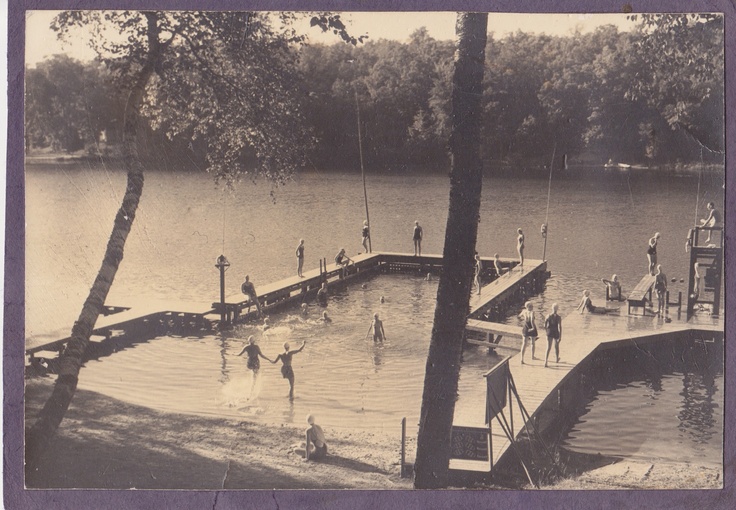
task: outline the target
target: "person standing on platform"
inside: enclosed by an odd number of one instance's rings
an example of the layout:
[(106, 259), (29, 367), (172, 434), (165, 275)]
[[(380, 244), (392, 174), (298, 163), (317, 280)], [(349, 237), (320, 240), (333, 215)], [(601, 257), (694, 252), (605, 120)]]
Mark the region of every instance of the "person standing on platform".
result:
[[(704, 219), (701, 219), (701, 226), (710, 228), (720, 226), (721, 218), (720, 212), (717, 209), (716, 211), (714, 202), (709, 202), (707, 205), (707, 209), (709, 213), (708, 217)], [(708, 237), (705, 242), (710, 244), (711, 238), (712, 230), (709, 230)]]
[(482, 268), (482, 262), (478, 253), (475, 251), (475, 259), (474, 284), (477, 289), (477, 294), (480, 295), (481, 293), (481, 286), (480, 275)]
[(519, 265), (521, 270), (523, 271), (524, 256), (525, 238), (522, 229), (518, 227), (517, 232), (518, 236), (517, 241), (517, 251), (519, 255)]
[(528, 300), (525, 304), (525, 308), (522, 312), (519, 317), (523, 320), (522, 333), (523, 338), (522, 342), (521, 357), (521, 364), (524, 364), (524, 356), (528, 341), (531, 341), (531, 350), (532, 360), (536, 360), (535, 353), (535, 342), (538, 336), (537, 328), (535, 322), (535, 314), (533, 310), (533, 304)]
[(295, 253), (296, 253), (297, 261), (298, 262), (297, 273), (298, 277), (304, 277), (303, 273), (304, 253), (304, 241), (305, 240), (301, 239)]
[(654, 287), (657, 294), (658, 304), (657, 314), (661, 317), (664, 315), (666, 307), (667, 276), (662, 272), (662, 268), (661, 264), (658, 264), (656, 270), (656, 278)]
[(251, 305), (255, 304), (260, 318), (262, 316), (262, 312), (259, 300), (253, 283), (249, 279), (249, 275), (245, 275), (245, 281), (241, 285), (241, 292), (249, 297), (249, 301), (248, 312)]
[(562, 326), (561, 317), (558, 313), (558, 304), (556, 303), (552, 305), (552, 313), (548, 315), (545, 321), (545, 327), (548, 344), (546, 353), (544, 366), (547, 367), (549, 355), (553, 344), (554, 343), (556, 357), (556, 361), (558, 364), (560, 360), (559, 351), (559, 344), (561, 340), (562, 332)]
[(413, 231), (414, 255), (417, 256), (421, 256), (421, 244), (423, 237), (423, 230), (418, 221), (415, 221), (415, 225)]
[(364, 248), (366, 254), (370, 252), (369, 248), (370, 232), (368, 221), (364, 219), (362, 230), (362, 245)]
[(281, 360), (282, 364), (281, 370), (282, 376), (288, 380), (290, 385), (289, 399), (293, 401), (294, 395), (294, 387), (295, 379), (292, 364), (292, 356), (302, 351), (305, 347), (306, 341), (303, 342), (300, 348), (294, 351), (290, 351), (290, 345), (288, 342), (284, 343), (284, 353), (279, 354), (276, 359), (271, 361), (274, 364)]
[(649, 266), (648, 269), (648, 274), (655, 275), (655, 270), (657, 263), (657, 245), (660, 238), (660, 233), (656, 232), (652, 238), (651, 237), (648, 243), (647, 254)]

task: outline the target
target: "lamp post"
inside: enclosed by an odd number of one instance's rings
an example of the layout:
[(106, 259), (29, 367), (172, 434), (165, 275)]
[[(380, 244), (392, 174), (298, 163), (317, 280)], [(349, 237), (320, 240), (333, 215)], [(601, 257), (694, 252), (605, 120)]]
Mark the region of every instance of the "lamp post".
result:
[(220, 302), (221, 320), (221, 324), (225, 324), (229, 322), (227, 319), (227, 314), (225, 306), (225, 272), (230, 265), (229, 261), (227, 259), (224, 255), (220, 255), (217, 260), (215, 267), (219, 269), (220, 275)]

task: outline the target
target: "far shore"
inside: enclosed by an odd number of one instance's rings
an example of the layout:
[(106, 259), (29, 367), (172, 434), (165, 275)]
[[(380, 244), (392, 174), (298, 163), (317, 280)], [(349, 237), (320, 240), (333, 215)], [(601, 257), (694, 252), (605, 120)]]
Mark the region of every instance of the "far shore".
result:
[[(293, 425), (268, 425), (223, 418), (162, 412), (122, 402), (91, 391), (78, 390), (57, 433), (37, 470), (25, 475), (27, 488), (180, 489), (222, 490), (227, 489), (333, 489), (412, 490), (412, 479), (399, 477), (399, 440), (394, 435), (361, 431), (349, 432), (331, 430), (329, 424), (323, 424), (328, 440), (330, 454), (324, 462), (304, 462), (301, 449), (304, 427)], [(548, 490), (670, 489), (722, 488), (721, 470), (705, 466), (660, 463), (652, 464), (626, 460), (589, 471), (542, 488)], [(53, 378), (34, 378), (26, 381), (26, 423), (31, 425), (52, 389)], [(409, 437), (407, 447), (407, 461), (413, 461), (416, 439)]]

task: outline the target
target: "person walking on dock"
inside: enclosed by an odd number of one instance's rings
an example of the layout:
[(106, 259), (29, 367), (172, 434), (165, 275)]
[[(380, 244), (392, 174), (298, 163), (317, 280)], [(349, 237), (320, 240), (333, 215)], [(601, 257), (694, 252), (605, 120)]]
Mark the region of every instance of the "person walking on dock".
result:
[(651, 237), (648, 243), (647, 254), (649, 266), (648, 270), (648, 274), (655, 275), (655, 270), (657, 263), (657, 245), (660, 238), (660, 233), (656, 232), (652, 238)]
[(303, 273), (304, 255), (304, 239), (301, 239), (296, 249), (296, 254), (298, 265), (297, 269), (297, 273), (298, 277), (304, 277)]
[(547, 367), (549, 355), (553, 344), (554, 343), (556, 357), (556, 361), (558, 364), (560, 360), (559, 351), (559, 344), (561, 340), (562, 332), (562, 324), (561, 317), (558, 313), (558, 304), (554, 303), (552, 306), (552, 313), (548, 315), (545, 321), (545, 327), (548, 344), (545, 357), (545, 362), (544, 366)]
[(246, 353), (248, 358), (247, 363), (247, 368), (253, 371), (255, 377), (257, 376), (260, 368), (259, 356), (271, 362), (273, 361), (264, 355), (261, 351), (259, 346), (255, 344), (255, 340), (253, 334), (248, 337), (247, 343), (238, 354), (239, 357), (244, 353)]
[(379, 318), (379, 313), (374, 313), (373, 318), (366, 337), (370, 334), (371, 330), (373, 330), (373, 338), (374, 342), (378, 343), (378, 342), (382, 343), (386, 338), (385, 333), (382, 322)]
[(520, 270), (524, 271), (523, 270), (524, 256), (525, 238), (522, 229), (518, 227), (517, 232), (518, 235), (517, 240), (517, 251), (519, 255), (519, 262)]
[(536, 360), (535, 353), (535, 344), (538, 334), (535, 319), (535, 314), (533, 310), (533, 305), (529, 300), (525, 304), (525, 308), (519, 316), (523, 321), (522, 331), (522, 335), (521, 364), (524, 364), (524, 356), (528, 341), (531, 341), (531, 350), (532, 360)]
[(369, 247), (370, 233), (369, 225), (367, 220), (364, 220), (362, 230), (362, 246), (364, 247), (365, 253), (369, 253), (370, 251)]
[(295, 379), (292, 364), (292, 359), (293, 355), (299, 353), (304, 349), (306, 343), (306, 339), (302, 344), (300, 348), (294, 351), (290, 351), (290, 345), (287, 341), (283, 345), (284, 349), (284, 353), (279, 354), (276, 358), (277, 359), (270, 361), (275, 364), (281, 359), (282, 363), (281, 372), (283, 377), (289, 381), (290, 386), (289, 399), (293, 401), (294, 395), (294, 385)]
[(248, 311), (250, 311), (250, 306), (255, 304), (260, 318), (262, 316), (262, 312), (259, 300), (253, 283), (249, 279), (249, 275), (246, 275), (244, 281), (241, 286), (241, 292), (249, 297), (250, 303), (249, 301)]
[(413, 231), (414, 253), (415, 256), (421, 256), (421, 244), (423, 236), (423, 230), (418, 221), (415, 221), (415, 225)]
[(667, 280), (667, 276), (663, 273), (661, 264), (658, 264), (656, 270), (656, 278), (654, 287), (657, 294), (658, 303), (657, 314), (658, 316), (663, 317), (666, 309), (666, 302)]
[(481, 295), (481, 286), (480, 275), (482, 268), (482, 262), (478, 253), (475, 251), (475, 260), (474, 283), (475, 287), (476, 285), (478, 295)]

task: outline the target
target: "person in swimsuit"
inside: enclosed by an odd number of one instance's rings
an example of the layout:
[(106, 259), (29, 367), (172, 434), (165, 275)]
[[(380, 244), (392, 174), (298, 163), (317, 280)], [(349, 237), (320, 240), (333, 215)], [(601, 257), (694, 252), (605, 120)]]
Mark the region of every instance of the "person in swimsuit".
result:
[(478, 253), (475, 251), (475, 263), (474, 280), (474, 284), (477, 289), (477, 294), (480, 295), (481, 293), (481, 288), (480, 275), (482, 268), (482, 262)]
[(249, 275), (246, 275), (244, 281), (241, 285), (241, 292), (249, 297), (248, 310), (249, 312), (251, 307), (254, 303), (256, 307), (259, 315), (259, 317), (262, 316), (261, 306), (253, 283), (249, 281)]
[(415, 225), (413, 231), (414, 255), (421, 255), (421, 244), (423, 236), (423, 230), (418, 221), (415, 221)]
[(656, 232), (653, 237), (649, 239), (648, 245), (647, 254), (649, 266), (648, 269), (648, 274), (655, 275), (655, 270), (657, 262), (657, 245), (660, 238), (660, 233)]
[(524, 356), (528, 341), (531, 341), (531, 346), (532, 360), (536, 360), (535, 353), (535, 342), (538, 336), (537, 328), (535, 322), (535, 315), (533, 309), (533, 305), (529, 300), (525, 304), (525, 308), (519, 316), (523, 321), (522, 332), (523, 340), (521, 352), (521, 364), (524, 364)]
[(332, 321), (333, 320), (329, 317), (328, 316), (327, 311), (324, 311), (322, 315), (322, 321), (326, 323), (331, 323)]
[(321, 307), (322, 306), (327, 306), (328, 298), (327, 282), (323, 282), (321, 288), (318, 290), (317, 295), (317, 300)]
[(366, 253), (370, 253), (369, 247), (370, 231), (369, 227), (368, 222), (367, 220), (364, 220), (362, 230), (362, 244)]
[(250, 335), (247, 340), (247, 343), (238, 354), (239, 357), (244, 353), (246, 353), (248, 358), (247, 363), (247, 368), (253, 371), (255, 377), (257, 376), (260, 368), (260, 363), (259, 356), (271, 362), (272, 360), (265, 356), (261, 351), (259, 346), (255, 344), (254, 336)]
[(662, 268), (661, 264), (658, 264), (656, 270), (656, 278), (654, 287), (657, 294), (658, 304), (658, 308), (656, 313), (661, 317), (665, 314), (666, 302), (667, 280), (666, 275), (662, 272)]
[(545, 327), (548, 344), (546, 353), (544, 366), (547, 367), (549, 355), (553, 344), (554, 343), (556, 357), (556, 361), (558, 364), (560, 360), (559, 351), (559, 344), (561, 340), (562, 332), (562, 326), (561, 317), (558, 313), (558, 304), (556, 303), (552, 305), (552, 313), (548, 315), (545, 321)]
[(281, 359), (282, 363), (281, 371), (282, 376), (288, 380), (290, 385), (289, 399), (293, 401), (294, 395), (294, 374), (292, 366), (292, 356), (300, 352), (304, 349), (306, 343), (306, 339), (302, 344), (300, 348), (294, 351), (290, 351), (290, 344), (287, 342), (283, 344), (284, 352), (278, 355), (275, 360), (270, 361), (275, 364)]
[(302, 317), (308, 317), (309, 313), (308, 311), (308, 307), (306, 303), (302, 303), (300, 312)]
[(579, 310), (582, 315), (586, 310), (591, 313), (602, 314), (618, 311), (618, 308), (610, 308), (594, 306), (590, 298), (590, 293), (587, 289), (583, 291), (583, 295), (581, 301), (576, 310)]
[(324, 433), (321, 427), (315, 423), (314, 417), (311, 414), (307, 416), (307, 422), (309, 425), (305, 432), (306, 437), (305, 452), (305, 461), (323, 459), (327, 454), (327, 446)]
[(338, 266), (346, 267), (349, 263), (353, 262), (354, 264), (354, 261), (347, 256), (344, 248), (341, 248), (337, 255), (335, 257), (335, 264)]
[(298, 263), (297, 272), (298, 277), (304, 277), (303, 273), (304, 253), (304, 241), (305, 240), (301, 239), (297, 248), (296, 249), (296, 255)]
[[(716, 227), (720, 226), (721, 218), (720, 212), (717, 209), (716, 211), (714, 202), (709, 202), (707, 205), (707, 209), (709, 213), (708, 217), (700, 220), (703, 227)], [(711, 239), (712, 230), (709, 230), (708, 237), (705, 242), (709, 243)]]
[(611, 280), (605, 279), (600, 279), (607, 286), (608, 290), (608, 300), (614, 300), (619, 301), (623, 300), (621, 291), (622, 291), (620, 283), (616, 274), (612, 274)]
[(503, 267), (502, 268), (501, 263), (498, 252), (497, 254), (496, 252), (494, 255), (494, 267), (498, 276), (500, 277), (505, 271)]
[(386, 338), (385, 333), (382, 322), (379, 318), (379, 314), (374, 312), (373, 320), (369, 328), (368, 332), (366, 336), (370, 334), (371, 330), (373, 330), (373, 338), (374, 342), (383, 342)]
[(519, 262), (520, 260), (519, 266), (523, 271), (524, 255), (524, 246), (525, 248), (524, 242), (525, 240), (523, 232), (521, 228), (518, 228), (517, 231), (518, 235), (517, 242), (517, 249), (519, 256)]

